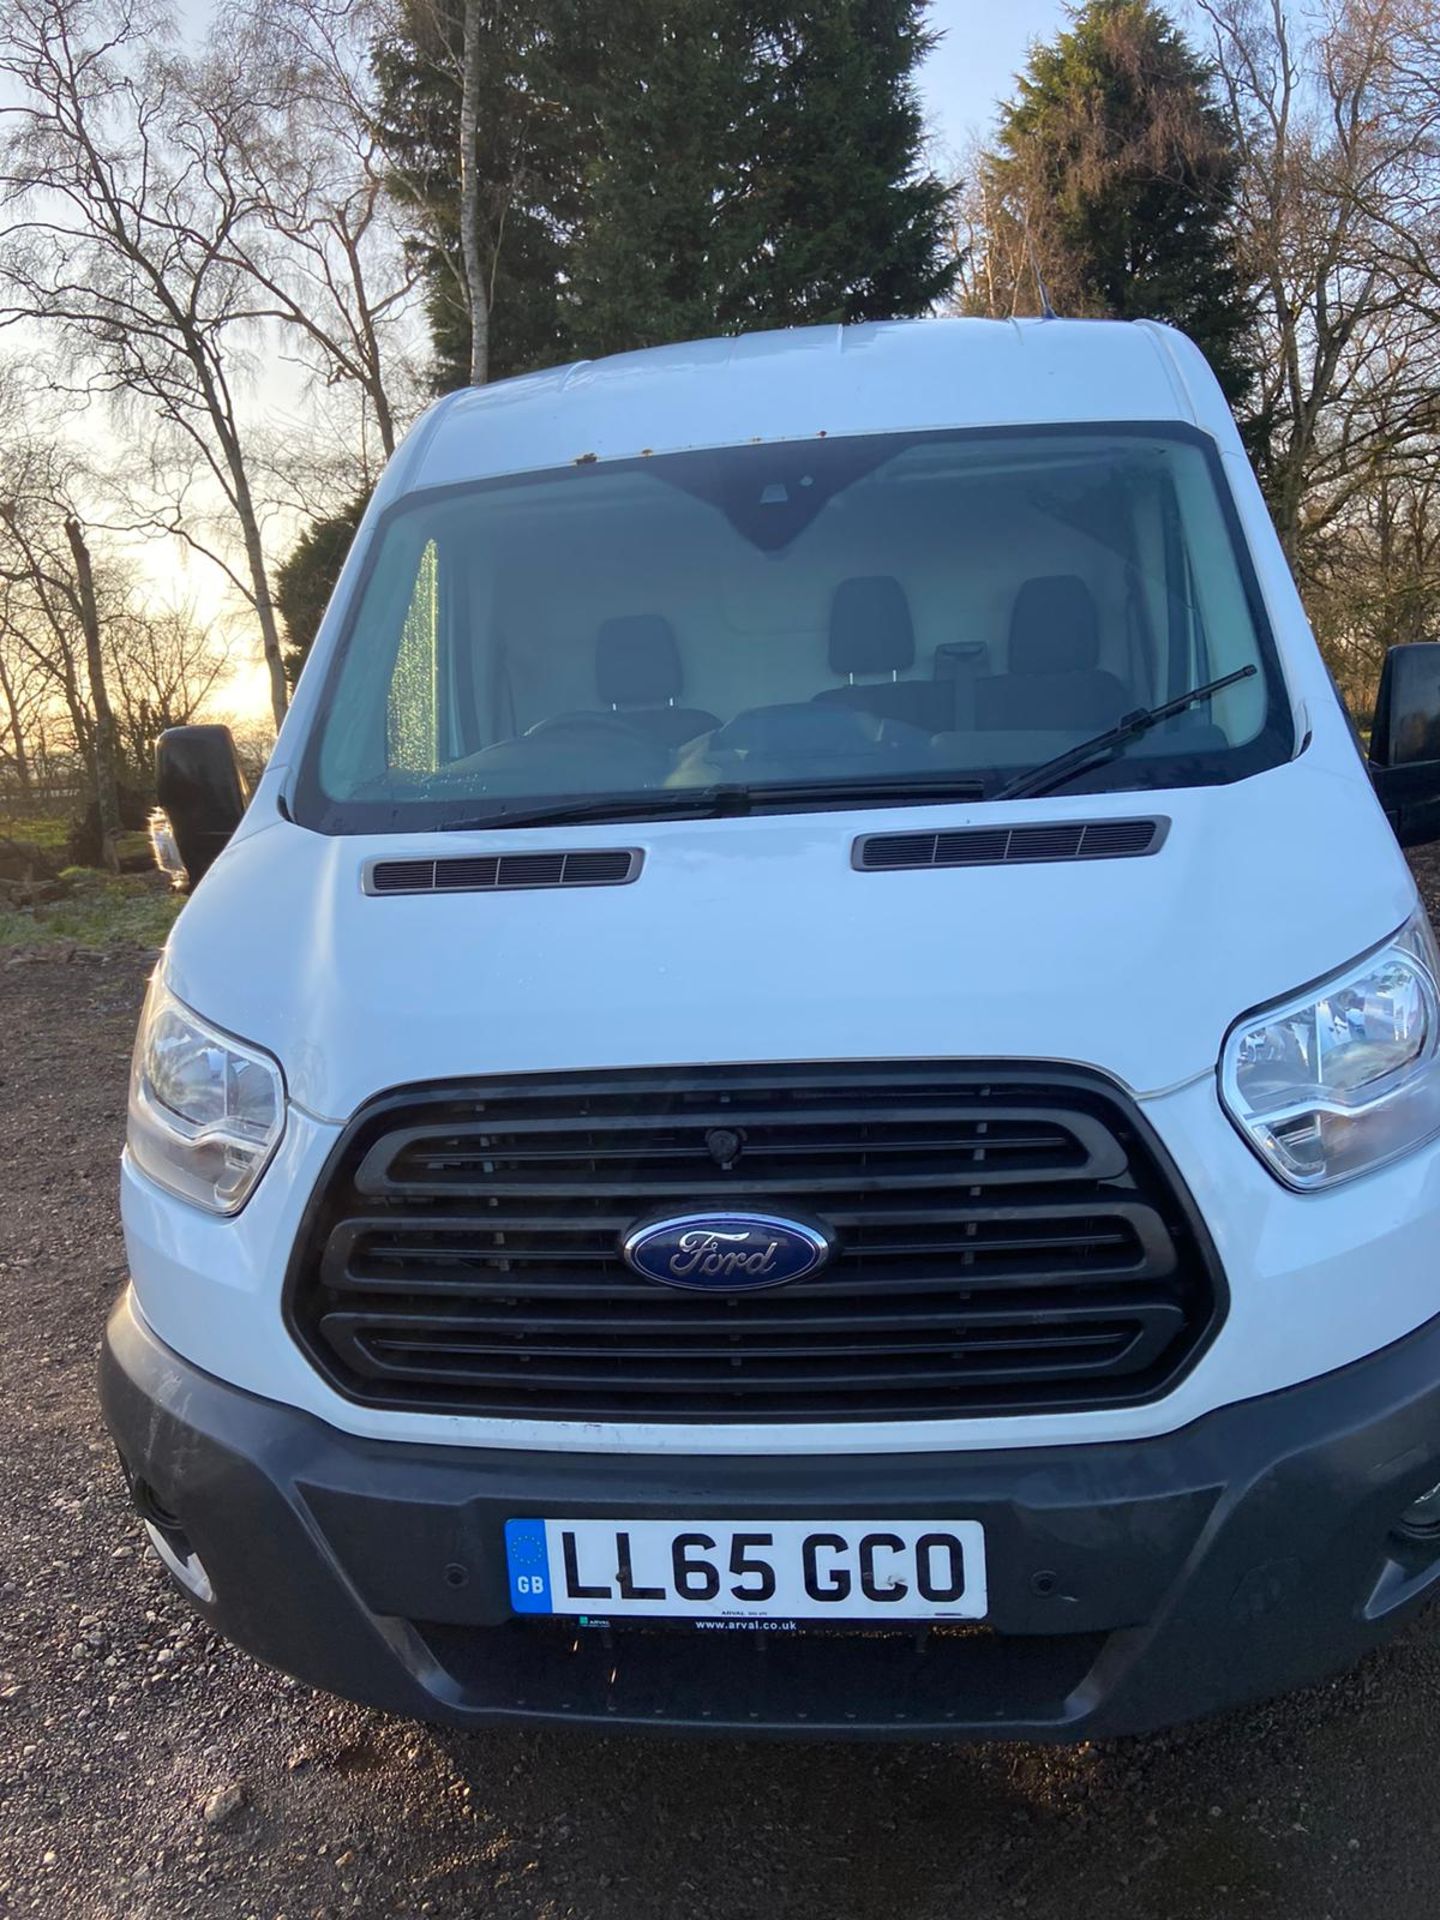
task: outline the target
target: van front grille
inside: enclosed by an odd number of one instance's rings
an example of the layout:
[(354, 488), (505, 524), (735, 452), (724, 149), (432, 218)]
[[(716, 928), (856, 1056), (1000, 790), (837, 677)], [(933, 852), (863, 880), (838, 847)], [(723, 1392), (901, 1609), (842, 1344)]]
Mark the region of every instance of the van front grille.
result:
[[(1073, 1069), (904, 1062), (653, 1070), (528, 1077), (408, 1091), (377, 1102), (347, 1132), (312, 1204), (287, 1296), (292, 1327), (314, 1363), (350, 1398), (377, 1407), (553, 1419), (744, 1421), (852, 1420), (1116, 1405), (1154, 1396), (1170, 1387), (1219, 1325), (1224, 1287), (1189, 1203), (1133, 1107), (1108, 1081)], [(819, 1273), (765, 1291), (694, 1294), (641, 1278), (622, 1259), (621, 1242), (638, 1223), (668, 1214), (749, 1211), (792, 1216), (827, 1230), (835, 1252)]]

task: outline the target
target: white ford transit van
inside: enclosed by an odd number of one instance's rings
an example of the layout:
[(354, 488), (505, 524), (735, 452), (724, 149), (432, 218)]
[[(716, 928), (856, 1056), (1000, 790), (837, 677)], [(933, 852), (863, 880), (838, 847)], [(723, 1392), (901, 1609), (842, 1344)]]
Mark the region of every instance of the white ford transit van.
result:
[(370, 505), (269, 767), (247, 806), (224, 734), (187, 729), (161, 747), (161, 798), (197, 886), (153, 978), (136, 1050), (122, 1194), (132, 1281), (107, 1329), (103, 1405), (153, 1546), (210, 1621), (256, 1655), (336, 1693), (462, 1726), (519, 1721), (794, 1732), (1082, 1738), (1156, 1726), (1327, 1675), (1378, 1642), (1440, 1582), (1440, 1019), (1435, 946), (1399, 845), (1440, 826), (1440, 648), (1392, 657), (1366, 766), (1312, 638), (1232, 421), (1197, 351), (1154, 325), (942, 321), (777, 333), (638, 353), (450, 396), (411, 432)]

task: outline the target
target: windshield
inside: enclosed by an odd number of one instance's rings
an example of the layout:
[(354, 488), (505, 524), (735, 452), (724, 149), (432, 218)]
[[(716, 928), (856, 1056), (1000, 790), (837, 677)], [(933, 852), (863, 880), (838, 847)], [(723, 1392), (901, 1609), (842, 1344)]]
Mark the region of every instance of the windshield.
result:
[(992, 793), (1129, 716), (1230, 675), (1231, 683), (1066, 777), (1074, 791), (1228, 782), (1288, 758), (1293, 741), (1274, 654), (1213, 446), (1200, 435), (1169, 427), (900, 435), (723, 448), (569, 469), (411, 495), (383, 522), (302, 763), (295, 817), (326, 832), (380, 831), (686, 812), (872, 804)]

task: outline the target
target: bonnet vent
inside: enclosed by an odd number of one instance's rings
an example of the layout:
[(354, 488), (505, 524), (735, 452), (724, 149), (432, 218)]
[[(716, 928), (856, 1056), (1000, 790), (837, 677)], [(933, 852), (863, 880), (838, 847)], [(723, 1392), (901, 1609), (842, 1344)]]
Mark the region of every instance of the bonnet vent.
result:
[(372, 894), (417, 894), (624, 884), (638, 878), (643, 856), (638, 849), (509, 854), (418, 860), (376, 861), (365, 873), (365, 890)]
[(1156, 853), (1164, 840), (1169, 821), (1154, 818), (1028, 825), (1005, 828), (861, 836), (854, 843), (853, 864), (862, 871), (878, 871), (1132, 857)]

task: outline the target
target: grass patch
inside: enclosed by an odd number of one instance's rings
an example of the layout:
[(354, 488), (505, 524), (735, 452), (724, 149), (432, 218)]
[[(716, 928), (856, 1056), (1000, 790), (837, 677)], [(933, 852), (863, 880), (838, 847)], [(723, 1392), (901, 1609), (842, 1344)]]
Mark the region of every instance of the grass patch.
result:
[(72, 823), (68, 816), (62, 815), (55, 816), (0, 813), (0, 839), (8, 839), (22, 845), (31, 846), (51, 856), (63, 855), (70, 836)]
[(157, 947), (163, 944), (183, 901), (150, 875), (112, 877), (87, 869), (68, 869), (64, 877), (70, 889), (63, 899), (21, 908), (0, 904), (0, 952), (71, 945), (97, 949), (118, 946)]

